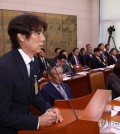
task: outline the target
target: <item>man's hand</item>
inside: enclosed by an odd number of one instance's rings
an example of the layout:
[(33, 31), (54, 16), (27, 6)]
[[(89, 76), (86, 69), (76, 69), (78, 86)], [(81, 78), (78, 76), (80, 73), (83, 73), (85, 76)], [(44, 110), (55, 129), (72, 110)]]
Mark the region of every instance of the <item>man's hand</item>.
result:
[(61, 122), (63, 121), (63, 117), (62, 117), (58, 108), (54, 108), (50, 110), (52, 111), (57, 115), (56, 122), (56, 123)]
[(41, 116), (39, 118), (39, 125), (42, 126), (49, 126), (53, 124), (54, 122), (58, 123), (59, 121), (62, 122), (63, 120), (62, 115), (61, 117), (60, 111), (56, 108), (54, 108), (52, 109)]

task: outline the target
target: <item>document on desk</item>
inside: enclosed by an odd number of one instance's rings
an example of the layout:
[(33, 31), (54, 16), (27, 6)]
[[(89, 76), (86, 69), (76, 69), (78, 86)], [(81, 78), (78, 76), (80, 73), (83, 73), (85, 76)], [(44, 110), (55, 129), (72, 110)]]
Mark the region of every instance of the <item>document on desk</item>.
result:
[(63, 78), (63, 82), (64, 81), (71, 79), (71, 77), (67, 77), (67, 76)]
[(112, 101), (112, 107), (110, 108), (113, 108), (109, 111), (111, 111), (111, 119), (104, 118), (99, 120), (98, 125), (99, 123), (100, 133), (101, 134), (107, 134), (112, 132), (112, 133), (116, 134), (120, 134), (120, 97), (117, 98)]
[[(120, 105), (117, 106), (117, 105), (114, 106), (113, 104), (113, 107), (111, 111), (111, 132), (116, 133), (114, 134), (119, 134), (120, 132)], [(118, 97), (113, 100), (115, 100), (119, 102), (120, 102), (120, 97)]]
[(86, 72), (77, 72), (76, 74), (82, 75), (86, 75), (88, 73)]

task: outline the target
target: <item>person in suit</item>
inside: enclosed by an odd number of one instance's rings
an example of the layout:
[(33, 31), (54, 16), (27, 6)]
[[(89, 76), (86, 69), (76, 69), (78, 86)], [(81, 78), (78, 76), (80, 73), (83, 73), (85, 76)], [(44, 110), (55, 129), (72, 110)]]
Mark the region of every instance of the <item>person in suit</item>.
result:
[(104, 55), (107, 57), (107, 61), (110, 55), (109, 50), (110, 52), (110, 44), (106, 44), (105, 47)]
[(72, 52), (72, 57), (71, 55), (70, 59), (68, 59), (72, 65), (76, 65), (81, 64), (81, 60), (79, 56), (79, 49), (78, 48), (74, 48)]
[(43, 77), (47, 77), (47, 72), (46, 69), (47, 71), (47, 66), (49, 66), (50, 62), (49, 64), (49, 60), (44, 56), (46, 56), (46, 52), (44, 48), (42, 48), (40, 53), (36, 54), (38, 55), (38, 57), (40, 68), (41, 73)]
[(117, 52), (116, 48), (112, 48), (110, 51), (110, 56), (108, 58), (108, 65), (112, 65), (116, 63), (118, 59), (117, 58)]
[[(67, 51), (63, 49), (63, 50), (60, 51), (59, 55), (64, 54), (66, 56), (66, 61), (63, 65), (63, 73), (64, 71), (67, 75), (71, 75), (75, 73), (75, 70), (72, 65), (69, 61), (68, 59), (68, 55)], [(58, 58), (58, 62), (62, 63), (59, 61), (59, 60)], [(61, 57), (60, 55), (59, 58)], [(65, 56), (61, 56), (63, 57)], [(65, 58), (64, 58), (64, 59), (65, 59)]]
[(87, 47), (87, 52), (85, 60), (86, 60), (86, 64), (90, 69), (93, 63), (94, 64), (92, 59), (93, 55), (92, 48), (90, 46), (88, 49)]
[(98, 48), (94, 48), (94, 54), (92, 58), (93, 62), (92, 61), (91, 68), (93, 69), (100, 68), (104, 68), (106, 66), (104, 62), (103, 58), (100, 53), (100, 49), (97, 47)]
[[(37, 85), (38, 76), (39, 72), (38, 67), (36, 63), (34, 56), (41, 51), (41, 48), (43, 48), (45, 39), (43, 32), (46, 30), (47, 26), (46, 22), (39, 17), (35, 15), (25, 13), (27, 14), (23, 14), (13, 17), (10, 21), (8, 27), (8, 32), (11, 42), (12, 46), (12, 50), (0, 58), (0, 134), (17, 134), (18, 130), (22, 130), (22, 129), (26, 130), (31, 129), (29, 130), (37, 129), (41, 126), (47, 126), (51, 125), (55, 122), (61, 121), (63, 120), (58, 109), (56, 107), (55, 109), (50, 106), (44, 99), (41, 95)], [(31, 114), (30, 108), (31, 104), (32, 104), (40, 110), (43, 114), (40, 116), (36, 116)]]
[(70, 100), (72, 97), (71, 91), (68, 85), (64, 83), (63, 82), (63, 71), (61, 66), (56, 66), (52, 68), (51, 66), (48, 70), (48, 77), (50, 81), (47, 84), (41, 91), (43, 96), (48, 103), (53, 106), (54, 106), (54, 101), (57, 100), (66, 99), (67, 101), (68, 97)]
[(60, 50), (61, 52), (61, 48), (57, 47), (59, 48), (55, 48), (55, 50), (54, 50), (56, 55), (53, 59), (56, 63), (57, 61), (57, 55), (58, 57)]
[(116, 99), (115, 98), (120, 96), (120, 60), (118, 60), (115, 65), (113, 69), (113, 72), (110, 74), (109, 75), (107, 79), (106, 86), (106, 88), (112, 90), (112, 99)]
[(81, 48), (80, 50), (79, 57), (81, 60), (81, 62), (82, 66), (86, 66), (86, 62), (85, 58), (86, 60), (86, 55), (85, 48)]
[(74, 73), (74, 69), (69, 61), (67, 61), (66, 56), (64, 54), (60, 53), (57, 58), (57, 63), (55, 63), (61, 66), (62, 66), (63, 72), (63, 74), (70, 75), (72, 75)]

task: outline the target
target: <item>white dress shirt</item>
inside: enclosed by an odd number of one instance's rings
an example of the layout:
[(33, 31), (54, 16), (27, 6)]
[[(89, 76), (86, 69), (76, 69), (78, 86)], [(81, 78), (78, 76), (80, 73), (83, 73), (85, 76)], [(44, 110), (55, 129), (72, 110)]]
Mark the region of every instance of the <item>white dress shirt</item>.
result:
[(34, 61), (34, 57), (31, 59), (22, 49), (18, 49), (18, 50), (20, 53), (24, 61), (27, 68), (28, 74), (29, 77), (30, 75), (30, 64), (28, 64), (32, 61)]

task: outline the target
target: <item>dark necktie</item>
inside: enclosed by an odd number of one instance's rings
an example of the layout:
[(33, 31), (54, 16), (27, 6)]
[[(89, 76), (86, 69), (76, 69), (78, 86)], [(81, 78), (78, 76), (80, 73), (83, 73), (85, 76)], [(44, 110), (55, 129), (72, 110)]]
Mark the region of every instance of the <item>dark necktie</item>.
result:
[(33, 72), (34, 62), (32, 61), (29, 63), (30, 67), (30, 78), (32, 81)]
[(43, 57), (42, 61), (44, 65), (44, 66), (46, 70), (46, 62), (44, 58)]

